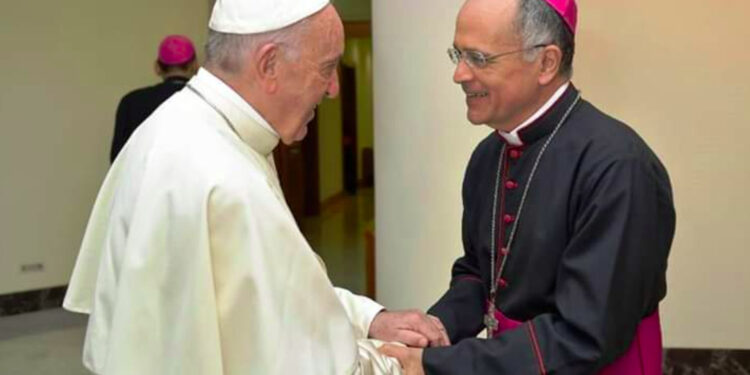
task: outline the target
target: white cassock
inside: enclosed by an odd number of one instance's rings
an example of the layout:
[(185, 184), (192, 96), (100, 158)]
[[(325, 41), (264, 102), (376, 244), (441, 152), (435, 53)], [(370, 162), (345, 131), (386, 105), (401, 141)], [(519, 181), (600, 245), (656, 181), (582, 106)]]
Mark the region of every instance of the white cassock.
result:
[(397, 361), (377, 354), (374, 342), (366, 339), (371, 321), (383, 307), (372, 301), (332, 286), (323, 265), (301, 234), (284, 200), (271, 154), (279, 139), (250, 106), (220, 79), (203, 69), (189, 82), (189, 87), (174, 95), (138, 128), (110, 170), (96, 200), (64, 303), (67, 310), (90, 314), (84, 347), (84, 365), (100, 375), (279, 374), (401, 374)]

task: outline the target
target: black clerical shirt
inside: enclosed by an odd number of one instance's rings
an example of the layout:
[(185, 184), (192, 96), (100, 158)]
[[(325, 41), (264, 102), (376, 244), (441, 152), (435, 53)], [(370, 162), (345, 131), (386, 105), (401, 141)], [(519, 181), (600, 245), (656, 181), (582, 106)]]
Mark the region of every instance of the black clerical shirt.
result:
[(110, 162), (113, 162), (131, 135), (140, 124), (148, 117), (165, 101), (172, 95), (183, 88), (189, 79), (184, 77), (175, 76), (166, 78), (163, 82), (156, 85), (138, 89), (129, 93), (122, 98), (117, 109), (114, 134), (113, 136), (110, 155)]

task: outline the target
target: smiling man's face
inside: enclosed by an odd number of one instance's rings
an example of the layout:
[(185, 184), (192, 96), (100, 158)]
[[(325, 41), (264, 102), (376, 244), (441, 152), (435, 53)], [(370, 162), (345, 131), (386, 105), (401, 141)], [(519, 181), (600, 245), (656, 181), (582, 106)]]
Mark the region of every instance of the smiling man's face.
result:
[[(532, 114), (537, 104), (536, 97), (538, 86), (537, 61), (525, 61), (523, 53), (513, 53), (501, 57), (480, 68), (468, 66), (464, 60), (459, 61), (453, 75), (454, 82), (460, 84), (466, 95), (467, 116), (472, 124), (485, 124), (493, 128), (508, 131), (519, 125)], [(472, 50), (481, 52), (488, 56), (523, 49), (522, 39), (516, 30), (514, 23), (518, 9), (518, 0), (468, 0), (463, 6), (457, 18), (454, 40), (454, 47), (462, 51)]]

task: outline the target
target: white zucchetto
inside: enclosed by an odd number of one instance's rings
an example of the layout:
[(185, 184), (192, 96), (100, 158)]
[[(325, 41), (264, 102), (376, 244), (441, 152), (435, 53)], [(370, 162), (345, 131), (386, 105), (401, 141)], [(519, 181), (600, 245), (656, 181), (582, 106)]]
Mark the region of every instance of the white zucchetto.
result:
[(219, 32), (237, 34), (253, 34), (282, 29), (316, 13), (329, 4), (329, 0), (216, 0), (209, 23), (209, 29)]

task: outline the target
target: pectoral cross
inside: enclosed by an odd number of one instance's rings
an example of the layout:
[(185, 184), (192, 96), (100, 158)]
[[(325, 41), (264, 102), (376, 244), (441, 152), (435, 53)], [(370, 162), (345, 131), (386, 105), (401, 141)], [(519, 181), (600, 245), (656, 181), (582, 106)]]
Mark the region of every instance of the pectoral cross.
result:
[(487, 330), (487, 338), (492, 338), (494, 333), (497, 329), (498, 325), (498, 321), (495, 315), (495, 307), (493, 303), (490, 303), (488, 307), (487, 313), (485, 315), (484, 320), (484, 324)]

